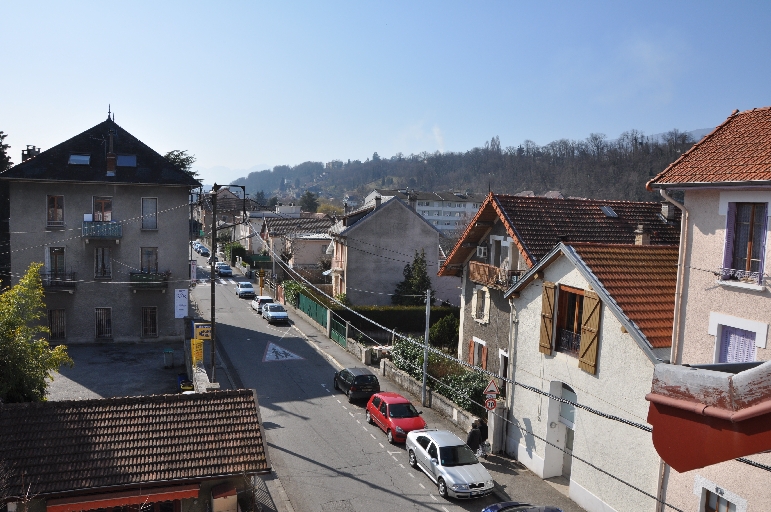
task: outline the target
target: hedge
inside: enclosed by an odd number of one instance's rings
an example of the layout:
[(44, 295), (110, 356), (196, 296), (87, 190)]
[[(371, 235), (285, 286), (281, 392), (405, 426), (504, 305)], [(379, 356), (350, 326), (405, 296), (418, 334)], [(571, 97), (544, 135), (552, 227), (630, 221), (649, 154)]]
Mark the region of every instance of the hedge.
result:
[[(425, 306), (354, 306), (350, 308), (360, 314), (389, 329), (401, 332), (423, 332), (425, 328)], [(358, 329), (365, 331), (376, 329), (375, 325), (363, 319), (350, 311), (337, 306), (331, 308), (334, 313)], [(430, 317), (430, 326), (450, 314), (459, 319), (460, 313), (458, 308), (440, 306), (431, 308)]]

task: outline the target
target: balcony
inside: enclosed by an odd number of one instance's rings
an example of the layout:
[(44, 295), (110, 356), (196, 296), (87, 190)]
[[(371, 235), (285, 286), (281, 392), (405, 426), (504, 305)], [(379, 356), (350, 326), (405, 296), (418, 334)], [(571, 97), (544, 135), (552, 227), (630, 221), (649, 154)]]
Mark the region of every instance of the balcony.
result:
[(122, 224), (118, 222), (98, 222), (84, 221), (82, 225), (82, 237), (88, 241), (89, 239), (110, 240), (114, 240), (119, 241), (122, 237)]
[(131, 272), (129, 275), (130, 288), (134, 290), (141, 289), (148, 290), (165, 290), (168, 286), (169, 272), (154, 273), (138, 272)]
[(77, 286), (76, 273), (74, 272), (51, 272), (41, 271), (42, 286), (46, 289), (52, 290), (59, 289), (69, 291)]
[(474, 261), (469, 261), (469, 279), (474, 282), (490, 287), (502, 290), (506, 290), (517, 281), (524, 271), (520, 270), (509, 270)]
[(736, 282), (762, 286), (763, 284), (763, 277), (760, 272), (754, 272), (743, 270), (724, 268), (720, 267), (716, 273), (721, 281), (736, 281)]
[(555, 347), (555, 351), (564, 353), (574, 357), (579, 357), (579, 353), (581, 340), (581, 334), (564, 329), (557, 329), (557, 337)]

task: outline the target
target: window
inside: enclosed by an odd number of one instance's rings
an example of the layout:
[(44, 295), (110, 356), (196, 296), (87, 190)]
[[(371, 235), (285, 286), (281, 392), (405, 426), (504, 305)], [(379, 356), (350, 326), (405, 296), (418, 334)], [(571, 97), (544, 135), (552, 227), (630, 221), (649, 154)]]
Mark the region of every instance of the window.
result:
[(49, 247), (46, 255), (47, 257), (47, 270), (51, 273), (52, 277), (62, 277), (65, 272), (65, 247)]
[(704, 512), (736, 512), (736, 505), (730, 502), (722, 496), (705, 489), (706, 495)]
[(111, 222), (112, 202), (112, 197), (94, 197), (93, 210), (93, 221), (98, 222)]
[[(574, 405), (561, 402), (560, 405), (559, 421), (571, 429), (575, 429), (575, 407)], [(577, 396), (575, 392), (571, 387), (564, 383), (562, 383), (562, 387), (561, 398), (577, 404)]]
[(106, 247), (95, 247), (95, 260), (94, 276), (98, 279), (107, 279), (111, 278), (111, 255), (110, 248)]
[(141, 198), (142, 218), (142, 225), (141, 229), (146, 230), (157, 230), (157, 198)]
[(95, 334), (96, 338), (112, 338), (111, 319), (111, 308), (95, 308)]
[(78, 154), (71, 154), (68, 161), (68, 164), (73, 165), (90, 165), (90, 155)]
[(136, 167), (136, 155), (117, 155), (117, 166), (122, 167)]
[(767, 203), (728, 203), (726, 234), (723, 263), (721, 274), (722, 280), (735, 280), (762, 283), (767, 225)]
[(157, 307), (144, 307), (141, 309), (142, 323), (142, 337), (158, 337)]
[(65, 320), (65, 309), (52, 309), (48, 311), (49, 340), (64, 340), (65, 338), (66, 327)]
[(477, 286), (474, 291), (472, 297), (472, 315), (475, 320), (482, 323), (486, 323), (489, 319), (489, 290), (485, 287), (481, 286)]
[(557, 333), (555, 350), (559, 352), (563, 352), (574, 357), (578, 357), (580, 345), (581, 325), (583, 317), (583, 301), (584, 295), (583, 291), (561, 286), (559, 289), (557, 319)]
[(733, 327), (726, 326), (722, 326), (721, 331), (721, 341), (718, 363), (750, 362), (755, 361), (756, 347), (756, 333), (754, 332)]
[(64, 200), (63, 196), (47, 195), (47, 227), (59, 227), (64, 226), (64, 217), (63, 212), (64, 204)]
[(486, 342), (476, 337), (472, 337), (469, 341), (468, 350), (468, 364), (486, 369), (487, 357), (487, 349)]
[(438, 459), (438, 452), (435, 443), (432, 442), (429, 447), (427, 451), (430, 458), (434, 459)]
[(141, 271), (147, 273), (158, 273), (158, 251), (157, 247), (141, 247)]

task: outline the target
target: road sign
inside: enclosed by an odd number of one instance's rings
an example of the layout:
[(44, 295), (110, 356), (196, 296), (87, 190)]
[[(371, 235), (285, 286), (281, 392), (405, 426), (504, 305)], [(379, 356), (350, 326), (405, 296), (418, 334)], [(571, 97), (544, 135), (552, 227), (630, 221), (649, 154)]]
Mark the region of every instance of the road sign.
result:
[(488, 395), (498, 395), (500, 392), (498, 387), (494, 379), (491, 379), (484, 391), (483, 394)]
[(191, 352), (192, 366), (196, 366), (198, 362), (203, 363), (203, 340), (192, 338), (191, 341)]
[(495, 409), (497, 405), (497, 402), (495, 398), (489, 398), (485, 400), (485, 409), (489, 411), (491, 411)]
[(211, 323), (194, 323), (194, 338), (199, 339), (211, 339)]

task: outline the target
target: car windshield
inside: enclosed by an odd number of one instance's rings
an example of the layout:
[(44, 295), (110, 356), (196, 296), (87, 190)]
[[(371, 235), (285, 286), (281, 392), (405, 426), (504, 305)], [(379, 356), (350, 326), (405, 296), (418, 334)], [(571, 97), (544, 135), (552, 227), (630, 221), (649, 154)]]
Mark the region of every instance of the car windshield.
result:
[(478, 460), (472, 450), (465, 444), (456, 446), (440, 447), (439, 452), (441, 465), (447, 467), (477, 464)]
[(355, 381), (356, 384), (373, 384), (377, 383), (377, 378), (373, 375), (358, 375), (360, 376), (356, 376)]
[(276, 304), (278, 305), (274, 305), (266, 306), (269, 311), (272, 312), (285, 312), (284, 308), (280, 305)]
[(241, 286), (241, 288), (245, 288), (249, 289), (253, 288), (251, 284), (252, 283), (243, 283), (239, 286)]
[(399, 403), (397, 404), (391, 404), (389, 407), (389, 416), (395, 418), (409, 418), (416, 417), (419, 415), (417, 410), (415, 408), (411, 403)]
[(227, 265), (222, 265), (221, 264), (220, 269), (225, 270), (231, 270), (231, 268)]

